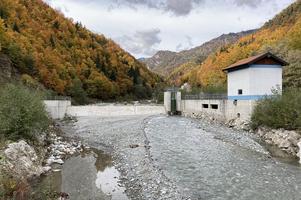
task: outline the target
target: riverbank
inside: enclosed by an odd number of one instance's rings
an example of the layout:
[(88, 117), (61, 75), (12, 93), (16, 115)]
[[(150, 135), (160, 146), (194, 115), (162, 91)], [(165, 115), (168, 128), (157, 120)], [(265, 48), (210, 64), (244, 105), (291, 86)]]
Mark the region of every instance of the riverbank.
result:
[[(81, 145), (81, 142), (64, 138), (64, 134), (54, 125), (50, 125), (48, 129), (44, 133), (40, 134), (37, 140), (28, 142), (22, 139), (16, 142), (6, 140), (2, 140), (2, 144), (0, 150), (1, 159), (0, 160), (0, 197), (6, 199), (23, 199), (34, 198), (31, 193), (32, 192), (31, 185), (32, 182), (38, 180), (42, 176), (48, 173), (52, 170), (52, 166), (56, 164), (58, 165), (62, 165), (66, 159), (70, 158), (72, 155), (80, 153), (85, 147)], [(55, 199), (60, 195), (46, 192), (44, 197)]]
[(239, 119), (239, 118), (231, 120), (227, 122), (222, 121), (211, 117), (204, 114), (190, 113), (183, 113), (183, 116), (195, 119), (201, 120), (226, 126), (234, 130), (252, 133), (256, 139), (262, 141), (262, 142), (275, 147), (284, 152), (282, 155), (283, 157), (288, 156), (292, 156), (298, 158), (301, 163), (301, 156), (300, 152), (301, 146), (301, 134), (297, 131), (291, 131), (283, 129), (273, 129), (266, 127), (260, 127), (253, 131), (250, 126), (250, 122)]

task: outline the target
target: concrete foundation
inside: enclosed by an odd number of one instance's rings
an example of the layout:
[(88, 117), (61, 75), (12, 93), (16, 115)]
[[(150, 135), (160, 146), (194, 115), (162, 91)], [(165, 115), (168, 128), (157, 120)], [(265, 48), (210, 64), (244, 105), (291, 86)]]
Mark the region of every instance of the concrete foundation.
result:
[[(182, 100), (181, 98), (181, 94), (182, 93), (178, 92), (176, 98), (177, 96), (177, 111), (186, 115), (199, 114), (214, 118), (224, 122), (234, 119), (240, 118), (243, 121), (249, 121), (251, 117), (254, 108), (256, 104), (256, 100), (238, 100), (216, 99), (210, 99)], [(170, 113), (171, 102), (170, 100), (171, 96), (169, 91), (164, 93), (164, 105), (166, 113)]]
[(181, 103), (181, 112), (182, 112), (186, 114), (203, 114), (210, 117), (217, 119), (221, 121), (230, 121), (228, 120), (239, 118), (244, 121), (249, 121), (251, 117), (255, 104), (256, 106), (256, 101), (254, 100), (239, 100), (235, 101), (231, 100), (182, 100)]
[(226, 113), (227, 101), (225, 100), (182, 100), (181, 103), (181, 112), (187, 114), (203, 114), (207, 116), (212, 117), (221, 121), (225, 121), (226, 119)]
[(64, 118), (67, 111), (67, 108), (71, 106), (71, 101), (69, 100), (45, 100), (44, 102), (46, 109), (49, 114), (51, 118), (56, 119), (62, 119)]

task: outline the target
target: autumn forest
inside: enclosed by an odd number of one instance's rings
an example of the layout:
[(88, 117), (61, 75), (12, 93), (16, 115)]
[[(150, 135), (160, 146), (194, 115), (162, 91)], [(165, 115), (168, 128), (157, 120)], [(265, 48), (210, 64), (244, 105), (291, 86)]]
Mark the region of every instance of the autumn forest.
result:
[(166, 83), (180, 86), (187, 82), (197, 88), (214, 87), (226, 87), (226, 76), (222, 69), (241, 59), (264, 52), (271, 51), (286, 60), (291, 64), (284, 68), (284, 87), (301, 87), (301, 0), (297, 1), (280, 13), (258, 30), (242, 37), (237, 42), (221, 46), (218, 50), (211, 54), (200, 63), (190, 61), (178, 67), (167, 77), (162, 77), (150, 71), (147, 67), (121, 48), (118, 44), (102, 35), (91, 32), (80, 23), (67, 18), (60, 12), (50, 7), (41, 0), (0, 0), (0, 53), (10, 59), (18, 73), (18, 79), (31, 87), (41, 87), (46, 90), (53, 91), (58, 95), (70, 96), (83, 103), (89, 98), (105, 100), (122, 99), (142, 99), (151, 98), (154, 92), (162, 89)]
[(86, 29), (83, 25), (66, 18), (60, 12), (56, 11), (40, 0), (0, 0), (0, 35), (1, 53), (8, 56), (19, 73), (23, 82), (33, 87), (37, 87), (41, 83), (46, 89), (54, 91), (59, 95), (70, 95), (83, 101), (85, 96), (104, 100), (127, 96), (130, 98), (150, 98), (154, 89), (161, 80), (158, 76), (148, 70), (144, 65), (140, 63), (132, 56), (123, 50), (113, 41), (106, 38), (102, 35), (95, 34)]

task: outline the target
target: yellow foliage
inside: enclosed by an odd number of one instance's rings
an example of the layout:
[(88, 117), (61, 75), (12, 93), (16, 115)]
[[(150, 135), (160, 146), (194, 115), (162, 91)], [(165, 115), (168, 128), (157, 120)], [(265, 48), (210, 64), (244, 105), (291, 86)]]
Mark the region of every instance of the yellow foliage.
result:
[(156, 82), (157, 76), (152, 73), (128, 53), (123, 50), (111, 40), (106, 38), (102, 35), (95, 34), (88, 30), (79, 23), (75, 23), (70, 19), (65, 18), (62, 14), (54, 10), (41, 0), (33, 0), (29, 1), (19, 0), (0, 0), (1, 15), (0, 24), (0, 43), (2, 48), (1, 52), (7, 54), (21, 73), (30, 75), (44, 84), (47, 88), (55, 90), (58, 94), (66, 94), (74, 79), (79, 78), (83, 83), (83, 88), (88, 91), (89, 83), (102, 89), (102, 85), (110, 87), (104, 91), (111, 94), (103, 94), (88, 92), (91, 97), (104, 98), (114, 98), (120, 95), (134, 92), (134, 85), (126, 83), (133, 78), (128, 75), (129, 69), (133, 66), (138, 67), (140, 71), (140, 77), (146, 85), (151, 86)]

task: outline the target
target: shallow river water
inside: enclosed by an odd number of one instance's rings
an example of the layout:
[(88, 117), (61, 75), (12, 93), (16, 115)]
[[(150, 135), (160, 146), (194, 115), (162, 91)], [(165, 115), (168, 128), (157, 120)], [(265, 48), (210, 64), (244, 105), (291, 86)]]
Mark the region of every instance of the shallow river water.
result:
[[(136, 199), (169, 199), (173, 200), (178, 199), (206, 200), (217, 199), (292, 200), (301, 199), (301, 168), (296, 162), (293, 164), (271, 157), (265, 148), (256, 142), (249, 133), (234, 131), (221, 125), (179, 117), (169, 117), (163, 116), (150, 116), (112, 117), (105, 118), (95, 117), (87, 117), (81, 118), (73, 125), (74, 131), (68, 131), (70, 136), (79, 138), (96, 148), (105, 150), (111, 157), (106, 154), (92, 155), (71, 158), (64, 165), (62, 171), (58, 173), (60, 189), (75, 194), (71, 199)], [(122, 184), (117, 183), (119, 175)], [(113, 168), (112, 159), (115, 166)]]
[[(58, 165), (54, 166), (53, 172), (42, 178), (43, 179), (34, 186), (34, 195), (35, 199), (39, 199), (38, 195), (45, 193), (45, 189), (49, 189), (51, 193), (56, 193), (58, 194), (62, 192), (69, 195), (68, 199), (77, 200), (103, 199), (122, 200), (126, 200), (128, 199), (124, 191), (125, 189), (119, 183), (119, 173), (112, 163), (112, 159), (110, 155), (106, 154), (101, 151), (93, 149), (93, 150), (84, 152), (79, 155), (69, 158), (62, 166)], [(45, 196), (40, 198), (46, 198)]]
[(188, 194), (194, 199), (269, 199), (273, 200), (277, 199), (281, 200), (286, 199), (301, 199), (301, 170), (300, 166), (280, 162), (275, 159), (271, 159), (262, 153), (250, 148), (244, 148), (243, 144), (239, 145), (235, 144), (235, 139), (233, 142), (225, 141), (215, 138), (219, 133), (203, 130), (194, 122), (186, 118), (174, 118), (158, 117), (152, 119), (148, 122), (147, 135), (151, 145), (151, 153), (157, 165), (161, 167), (164, 172), (170, 179), (174, 181), (183, 192)]

